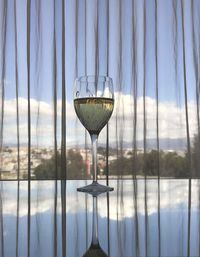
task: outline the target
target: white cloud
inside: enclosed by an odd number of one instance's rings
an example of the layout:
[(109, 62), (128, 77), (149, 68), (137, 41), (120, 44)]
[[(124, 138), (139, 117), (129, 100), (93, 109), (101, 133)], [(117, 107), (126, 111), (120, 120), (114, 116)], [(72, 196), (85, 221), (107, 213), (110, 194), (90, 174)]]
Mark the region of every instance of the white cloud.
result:
[[(143, 97), (138, 97), (135, 104), (133, 97), (129, 95), (124, 95), (116, 94), (116, 102), (114, 112), (110, 122), (111, 131), (110, 135), (111, 137), (111, 141), (116, 138), (116, 120), (117, 118), (118, 130), (118, 136), (122, 134), (125, 141), (132, 141), (134, 130), (133, 132), (134, 120), (137, 124), (137, 131), (136, 135), (138, 140), (142, 140), (144, 136), (144, 101)], [(182, 138), (186, 138), (186, 127), (185, 110), (185, 106), (178, 106), (173, 102), (159, 102), (158, 108), (159, 130), (159, 139), (165, 138), (172, 139)], [(157, 123), (156, 125), (157, 106), (156, 99), (145, 97), (146, 111), (146, 138), (151, 139), (156, 138)], [(196, 133), (197, 129), (196, 106), (195, 102), (188, 102), (188, 107), (190, 135), (192, 136)], [(134, 105), (137, 111), (135, 116), (134, 109)]]
[[(137, 122), (137, 139), (142, 141), (144, 131), (143, 127), (144, 121), (144, 101), (143, 97), (138, 97), (135, 103), (132, 96), (118, 93), (115, 93), (115, 106), (114, 111), (109, 123), (110, 125), (110, 142), (114, 142), (116, 138), (123, 137), (124, 142), (125, 141), (131, 142), (133, 137), (134, 120)], [(186, 138), (186, 129), (185, 106), (178, 106), (173, 102), (159, 102), (159, 110), (158, 114), (159, 120), (159, 138), (177, 139), (178, 138)], [(52, 141), (54, 130), (54, 108), (53, 103), (49, 103), (42, 101), (38, 102), (35, 98), (30, 100), (31, 110), (31, 129), (34, 143), (34, 137), (45, 138), (44, 145), (46, 141)], [(66, 101), (66, 118), (67, 142), (75, 142), (84, 143), (84, 129), (80, 122), (77, 119), (72, 101)], [(4, 111), (4, 140), (5, 144), (15, 142), (17, 133), (16, 120), (16, 99), (4, 100), (5, 113)], [(146, 135), (148, 139), (156, 138), (156, 100), (147, 96), (145, 99), (146, 109)], [(27, 130), (28, 102), (26, 98), (19, 98), (20, 138), (21, 143), (27, 142)], [(188, 108), (190, 135), (193, 136), (197, 130), (196, 105), (195, 101), (188, 102)], [(58, 100), (57, 105), (57, 124), (58, 138), (60, 138), (61, 124), (61, 114), (62, 104), (61, 100)], [(100, 138), (105, 138), (106, 129), (105, 129), (100, 133)], [(134, 109), (135, 107), (137, 111), (135, 116)]]

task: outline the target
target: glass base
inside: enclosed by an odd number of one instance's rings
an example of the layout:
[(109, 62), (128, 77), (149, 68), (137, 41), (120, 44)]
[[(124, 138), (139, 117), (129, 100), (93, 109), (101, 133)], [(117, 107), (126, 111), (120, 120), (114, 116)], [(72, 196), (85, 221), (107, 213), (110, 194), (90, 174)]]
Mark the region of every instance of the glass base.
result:
[(114, 189), (114, 188), (99, 184), (98, 182), (94, 181), (92, 183), (86, 186), (79, 188), (77, 188), (77, 191), (81, 192), (88, 193), (95, 197), (96, 196), (101, 195), (99, 194), (105, 193), (111, 191), (115, 190)]

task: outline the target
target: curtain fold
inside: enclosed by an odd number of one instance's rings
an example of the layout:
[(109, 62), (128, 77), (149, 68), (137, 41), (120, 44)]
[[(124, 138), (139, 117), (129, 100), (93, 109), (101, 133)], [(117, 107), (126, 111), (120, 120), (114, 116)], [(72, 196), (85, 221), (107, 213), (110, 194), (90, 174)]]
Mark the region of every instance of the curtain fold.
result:
[(98, 162), (99, 177), (105, 184), (113, 185), (115, 189), (113, 194), (103, 196), (98, 199), (99, 212), (98, 217), (100, 242), (109, 256), (117, 257), (142, 256), (200, 256), (199, 233), (199, 222), (200, 122), (199, 102), (200, 95), (200, 2), (196, 0), (187, 1), (137, 0), (77, 0), (11, 1), (4, 0), (0, 2), (0, 203), (0, 257), (47, 256), (61, 257), (82, 256), (90, 244), (92, 203), (90, 196), (78, 194), (75, 189), (80, 185), (86, 185), (91, 177), (91, 159), (89, 135), (77, 118), (73, 106), (73, 87), (75, 78), (86, 75), (109, 75), (113, 80), (115, 95), (115, 107), (111, 119), (99, 135)]

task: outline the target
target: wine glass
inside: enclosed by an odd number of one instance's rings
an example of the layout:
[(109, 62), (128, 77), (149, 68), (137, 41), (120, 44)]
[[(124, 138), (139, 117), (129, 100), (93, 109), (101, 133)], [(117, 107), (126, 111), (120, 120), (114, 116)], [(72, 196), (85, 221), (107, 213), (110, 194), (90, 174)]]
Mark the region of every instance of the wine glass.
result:
[(85, 187), (79, 188), (76, 190), (83, 192), (89, 193), (96, 197), (99, 194), (113, 190), (113, 188), (99, 184), (97, 181), (97, 144), (98, 136), (103, 127), (106, 125), (112, 114), (114, 106), (114, 96), (112, 78), (105, 76), (83, 76), (75, 79), (74, 98), (74, 105), (75, 111), (80, 121), (90, 134), (92, 145), (92, 150), (93, 182)]
[(91, 244), (89, 248), (83, 256), (84, 257), (108, 257), (108, 255), (104, 252), (99, 243), (98, 236), (98, 229), (97, 214), (98, 216), (97, 209), (97, 197), (95, 196), (93, 196), (93, 208), (92, 225), (92, 240)]

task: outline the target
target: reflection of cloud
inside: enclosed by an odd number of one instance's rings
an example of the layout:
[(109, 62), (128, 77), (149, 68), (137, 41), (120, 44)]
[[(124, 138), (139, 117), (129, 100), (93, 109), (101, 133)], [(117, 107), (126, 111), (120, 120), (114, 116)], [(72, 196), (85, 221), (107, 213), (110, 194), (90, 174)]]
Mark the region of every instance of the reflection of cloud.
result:
[[(53, 212), (54, 208), (55, 185), (56, 181), (31, 181), (31, 215), (47, 212)], [(17, 212), (17, 182), (13, 181), (8, 182), (2, 182), (1, 184), (0, 191), (3, 198), (3, 213), (9, 215), (17, 215), (16, 210)], [(76, 182), (69, 181), (67, 184), (68, 189), (67, 194), (67, 198), (66, 209), (67, 213), (76, 213), (79, 204), (76, 199)], [(27, 215), (28, 205), (28, 181), (20, 181), (20, 191), (19, 214), (20, 217)], [(61, 209), (60, 186), (60, 182), (58, 182), (57, 209), (58, 213), (61, 213)]]
[[(181, 209), (181, 211), (187, 210), (188, 200), (188, 180), (160, 179), (160, 211), (177, 211)], [(135, 214), (134, 188), (133, 181), (129, 181), (120, 181), (119, 192), (119, 197), (117, 200), (117, 190), (116, 190), (110, 194), (110, 218), (116, 220), (118, 215), (118, 219), (130, 218), (134, 216)], [(149, 180), (146, 182), (147, 188), (147, 195), (146, 204), (147, 202), (148, 216), (158, 212), (158, 180)], [(145, 215), (145, 184), (144, 180), (137, 180), (137, 214), (141, 215)], [(192, 188), (193, 194), (191, 205), (193, 209), (198, 209), (198, 181), (193, 180), (192, 184)], [(102, 217), (107, 217), (107, 210), (105, 207), (105, 202), (99, 200), (99, 212)], [(116, 188), (116, 184), (112, 184), (112, 180), (110, 184)], [(123, 190), (123, 194), (121, 194), (121, 190)]]
[[(142, 141), (143, 137), (144, 109), (142, 97), (138, 97), (135, 104), (132, 95), (127, 95), (115, 93), (115, 105), (114, 112), (110, 121), (110, 141), (114, 142), (119, 136), (123, 136), (124, 141), (131, 142), (133, 137), (134, 119), (134, 103), (137, 107), (137, 139)], [(159, 138), (162, 139), (166, 138), (171, 139), (186, 138), (186, 130), (185, 107), (176, 105), (172, 102), (159, 102)], [(49, 103), (42, 101), (39, 102), (32, 98), (30, 102), (31, 108), (31, 123), (32, 139), (33, 143), (36, 138), (42, 138), (44, 135), (46, 139), (40, 144), (52, 141), (54, 130), (54, 107), (53, 103)], [(12, 99), (10, 100), (5, 100), (4, 127), (5, 131), (4, 136), (4, 142), (7, 143), (15, 142), (17, 133), (16, 122), (16, 99)], [(79, 121), (76, 124), (76, 117), (72, 101), (66, 101), (66, 116), (67, 138), (67, 142), (77, 141), (83, 143), (84, 128)], [(147, 139), (152, 139), (156, 138), (156, 100), (147, 96), (145, 99), (146, 107), (146, 133)], [(19, 98), (19, 110), (20, 132), (20, 140), (22, 143), (27, 141), (27, 128), (28, 106), (28, 101), (24, 98)], [(196, 110), (196, 106), (195, 102), (191, 101), (188, 104), (190, 135), (194, 135), (197, 127)], [(57, 105), (57, 124), (58, 138), (60, 138), (61, 114), (62, 104), (61, 100), (58, 100)], [(100, 135), (104, 138), (106, 132), (105, 128)], [(118, 127), (118, 134), (116, 134), (116, 123)]]
[[(188, 202), (188, 180), (162, 179), (164, 180), (160, 180), (160, 211), (177, 211), (181, 209), (181, 211), (187, 210)], [(117, 190), (117, 185), (116, 181), (111, 181), (111, 185), (115, 188), (114, 192), (110, 193), (110, 219), (113, 220), (128, 218), (135, 216), (134, 209), (134, 205), (133, 182), (130, 180), (125, 180), (123, 181), (119, 181), (118, 193)], [(31, 215), (47, 212), (53, 213), (54, 209), (54, 205), (55, 181), (35, 181), (31, 183)], [(84, 194), (76, 192), (76, 188), (81, 185), (82, 187), (85, 182), (71, 181), (67, 181), (67, 193), (66, 206), (68, 214), (74, 214), (80, 212), (85, 212), (86, 204)], [(17, 182), (2, 182), (1, 193), (3, 200), (3, 213), (16, 216), (17, 206), (16, 196), (17, 188)], [(158, 212), (158, 187), (157, 180), (147, 180), (147, 201), (148, 215)], [(145, 214), (145, 199), (144, 180), (137, 180), (137, 210), (138, 214), (143, 215)], [(20, 209), (19, 216), (23, 216), (27, 215), (28, 200), (27, 182), (20, 182)], [(192, 180), (192, 191), (191, 206), (194, 211), (198, 208), (198, 204), (199, 182), (196, 180)], [(107, 217), (106, 195), (99, 196), (98, 205), (98, 212), (101, 217)], [(60, 182), (58, 182), (58, 195), (57, 202), (58, 206), (57, 210), (58, 214), (61, 213)], [(88, 212), (92, 212), (92, 199), (90, 195), (88, 198)]]

